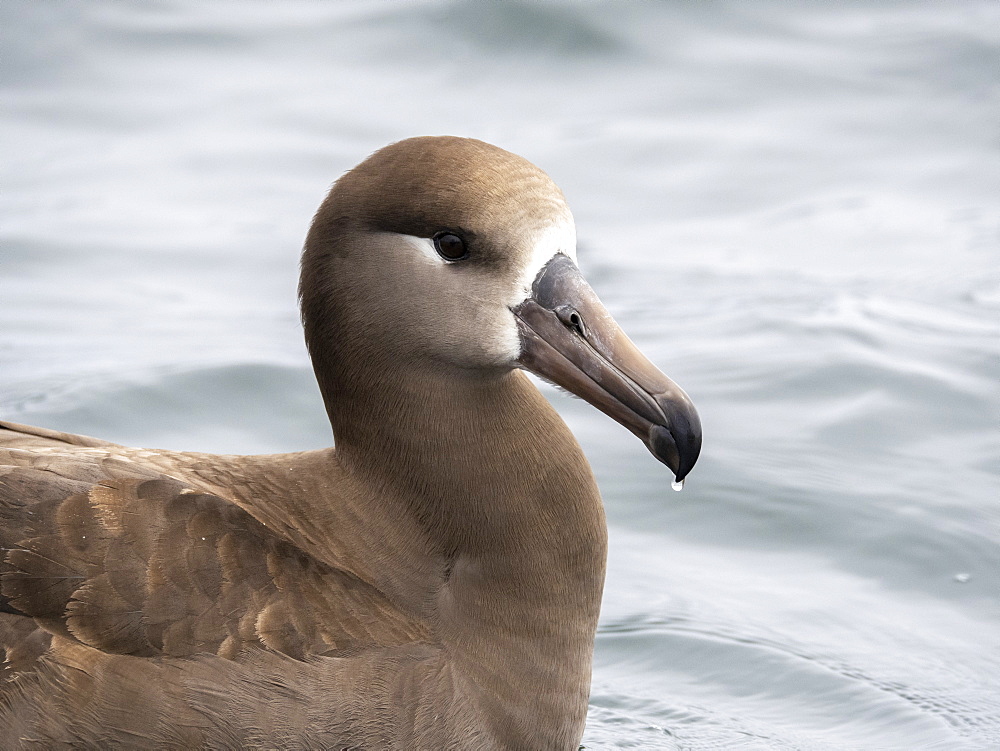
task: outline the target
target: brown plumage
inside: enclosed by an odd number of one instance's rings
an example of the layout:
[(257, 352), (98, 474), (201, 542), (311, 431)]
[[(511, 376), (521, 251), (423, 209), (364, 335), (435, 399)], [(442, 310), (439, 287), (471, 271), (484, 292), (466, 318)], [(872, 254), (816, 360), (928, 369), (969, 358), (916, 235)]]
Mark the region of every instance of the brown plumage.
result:
[[(307, 340), (333, 428), (337, 449), (273, 456), (226, 456), (138, 449), (38, 428), (0, 422), (0, 643), (5, 651), (0, 699), (0, 744), (5, 748), (201, 748), (576, 749), (585, 719), (593, 644), (604, 572), (606, 533), (601, 503), (589, 466), (565, 425), (518, 368), (527, 367), (582, 395), (631, 429), (681, 478), (695, 461), (700, 440), (697, 417), (683, 393), (638, 356), (574, 269), (572, 222), (562, 195), (543, 172), (519, 157), (474, 140), (422, 137), (386, 147), (340, 180), (321, 207), (306, 243), (300, 289)], [(436, 254), (442, 233), (460, 238), (469, 255), (454, 261)]]

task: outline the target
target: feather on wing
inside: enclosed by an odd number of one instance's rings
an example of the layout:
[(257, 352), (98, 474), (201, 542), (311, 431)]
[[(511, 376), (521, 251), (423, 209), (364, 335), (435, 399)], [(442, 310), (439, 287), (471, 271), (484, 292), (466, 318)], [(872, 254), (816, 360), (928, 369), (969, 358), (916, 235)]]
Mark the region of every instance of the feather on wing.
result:
[[(5, 553), (0, 572), (0, 591), (7, 614), (31, 617), (47, 633), (62, 636), (106, 653), (144, 657), (184, 657), (207, 652), (231, 659), (248, 649), (267, 649), (296, 659), (410, 643), (427, 637), (420, 627), (394, 609), (380, 592), (350, 573), (315, 560), (229, 500), (115, 454), (115, 445), (47, 431), (16, 432), (7, 428), (0, 449), (0, 538)], [(13, 641), (7, 653), (22, 656), (8, 662), (22, 666), (31, 650), (18, 652)], [(365, 617), (377, 609), (379, 618)]]

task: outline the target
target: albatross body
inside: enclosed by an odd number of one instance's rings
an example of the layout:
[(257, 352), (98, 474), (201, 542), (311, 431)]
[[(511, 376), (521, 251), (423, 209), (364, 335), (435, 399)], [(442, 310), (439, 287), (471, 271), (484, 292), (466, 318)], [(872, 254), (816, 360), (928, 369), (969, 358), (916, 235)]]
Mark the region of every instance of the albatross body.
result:
[(378, 152), (337, 181), (314, 219), (303, 254), (300, 295), (307, 342), (335, 436), (333, 449), (271, 456), (227, 456), (139, 449), (44, 429), (0, 422), (0, 642), (6, 654), (0, 691), (0, 744), (5, 748), (171, 748), (576, 749), (583, 731), (606, 556), (606, 529), (600, 496), (587, 461), (566, 426), (521, 370), (529, 370), (583, 397), (634, 432), (682, 480), (697, 459), (701, 438), (697, 415), (683, 391), (646, 361), (616, 325), (576, 269), (574, 225), (562, 193), (539, 168), (501, 149), (467, 138), (427, 137), (398, 142)]

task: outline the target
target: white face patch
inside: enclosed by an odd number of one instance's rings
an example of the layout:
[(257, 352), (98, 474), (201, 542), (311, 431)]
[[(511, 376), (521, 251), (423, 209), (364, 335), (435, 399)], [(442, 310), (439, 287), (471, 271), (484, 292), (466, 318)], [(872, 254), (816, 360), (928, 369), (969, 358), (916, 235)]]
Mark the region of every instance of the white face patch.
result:
[[(561, 253), (576, 261), (576, 233), (572, 215), (565, 210), (530, 234), (527, 238), (524, 260), (510, 288), (497, 290), (498, 297), (488, 293), (484, 296), (468, 299), (478, 313), (470, 309), (467, 323), (474, 328), (476, 343), (468, 349), (478, 351), (477, 362), (514, 367), (521, 354), (521, 336), (512, 309), (532, 295), (532, 285), (546, 264), (556, 255)], [(438, 254), (433, 239), (404, 234), (385, 233), (414, 252), (403, 256), (418, 266), (440, 268), (451, 264)], [(439, 292), (449, 288), (448, 284), (459, 284), (460, 292), (451, 295), (455, 300), (465, 296), (472, 280), (461, 281), (462, 277), (440, 276), (433, 274), (427, 280), (438, 278), (445, 287), (437, 287), (438, 282), (431, 282)], [(455, 342), (465, 342), (466, 334), (453, 332)], [(458, 353), (454, 359), (459, 362), (466, 356)], [(442, 325), (440, 330), (448, 330), (447, 326)], [(489, 298), (493, 299), (493, 304), (488, 304)]]
[(432, 262), (436, 265), (442, 266), (448, 263), (436, 252), (433, 239), (403, 234), (398, 236), (419, 252), (421, 256)]
[(555, 255), (561, 253), (576, 261), (576, 232), (572, 216), (567, 213), (565, 217), (545, 227), (535, 235), (530, 254), (517, 280), (510, 307), (514, 307), (531, 295), (532, 285), (542, 269)]

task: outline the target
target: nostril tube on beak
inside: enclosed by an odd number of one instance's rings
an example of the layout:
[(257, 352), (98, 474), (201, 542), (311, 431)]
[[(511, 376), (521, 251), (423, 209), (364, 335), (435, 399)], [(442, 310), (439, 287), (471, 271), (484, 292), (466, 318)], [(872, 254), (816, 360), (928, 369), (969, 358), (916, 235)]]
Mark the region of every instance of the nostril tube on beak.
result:
[(561, 322), (568, 327), (576, 331), (579, 335), (584, 336), (585, 330), (582, 316), (575, 308), (569, 305), (562, 305), (553, 310)]

